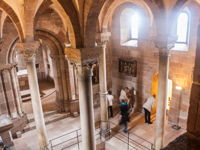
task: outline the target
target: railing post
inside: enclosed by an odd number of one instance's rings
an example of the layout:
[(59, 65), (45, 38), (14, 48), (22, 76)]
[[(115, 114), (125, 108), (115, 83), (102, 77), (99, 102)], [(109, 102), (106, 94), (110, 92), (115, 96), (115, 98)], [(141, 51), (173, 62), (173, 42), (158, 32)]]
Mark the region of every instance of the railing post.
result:
[(128, 132), (128, 150), (129, 150), (129, 130)]
[(78, 129), (76, 132), (77, 136), (77, 138), (78, 150), (79, 150), (79, 140)]
[(53, 148), (52, 141), (50, 139), (51, 150), (53, 150)]
[(155, 150), (154, 146), (155, 145), (151, 144), (151, 150)]

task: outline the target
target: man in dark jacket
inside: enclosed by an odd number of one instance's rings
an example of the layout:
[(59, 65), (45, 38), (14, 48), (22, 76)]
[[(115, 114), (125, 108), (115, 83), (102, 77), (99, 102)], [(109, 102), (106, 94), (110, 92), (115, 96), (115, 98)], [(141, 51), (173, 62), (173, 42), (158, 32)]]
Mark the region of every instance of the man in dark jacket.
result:
[(127, 130), (128, 126), (127, 123), (129, 120), (129, 114), (128, 110), (129, 112), (129, 107), (127, 102), (124, 101), (126, 100), (122, 100), (122, 103), (120, 105), (121, 115), (121, 119), (119, 124), (122, 125), (124, 125), (124, 130), (122, 130), (126, 133), (128, 132), (128, 128)]

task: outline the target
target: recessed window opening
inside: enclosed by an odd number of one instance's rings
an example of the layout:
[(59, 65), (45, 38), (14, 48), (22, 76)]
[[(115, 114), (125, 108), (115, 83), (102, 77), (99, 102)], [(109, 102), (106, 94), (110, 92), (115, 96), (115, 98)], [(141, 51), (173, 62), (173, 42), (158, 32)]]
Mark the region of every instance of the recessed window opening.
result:
[(178, 37), (176, 42), (174, 48), (172, 48), (172, 50), (185, 51), (189, 50), (188, 49), (189, 37), (189, 15), (186, 11), (182, 11), (179, 15), (177, 19), (176, 34)]
[(177, 43), (183, 43), (187, 44), (188, 42), (188, 34), (189, 22), (189, 18), (187, 13), (185, 12), (181, 12), (179, 16), (178, 15), (177, 26), (177, 34), (178, 38)]
[(120, 16), (120, 31), (121, 37), (120, 41), (122, 46), (126, 46), (137, 47), (138, 45), (139, 30), (140, 24), (140, 19), (141, 19), (139, 14), (137, 10), (137, 9), (128, 8), (124, 10), (123, 11)]

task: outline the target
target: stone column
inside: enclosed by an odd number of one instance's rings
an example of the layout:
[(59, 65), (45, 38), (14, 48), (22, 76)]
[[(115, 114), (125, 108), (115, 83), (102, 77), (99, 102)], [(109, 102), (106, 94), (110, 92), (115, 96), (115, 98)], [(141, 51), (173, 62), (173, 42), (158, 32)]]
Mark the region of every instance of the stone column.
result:
[(16, 68), (15, 69), (16, 65), (14, 64), (12, 64), (9, 70), (9, 74), (11, 82), (11, 86), (13, 94), (16, 107), (18, 115), (21, 116), (22, 116), (22, 112), (21, 107), (22, 106), (21, 103), (21, 97), (18, 95), (20, 91), (17, 90), (19, 90), (17, 84), (16, 77), (18, 76), (14, 76), (14, 71)]
[(57, 99), (58, 106), (59, 112), (63, 112), (65, 111), (64, 102), (64, 94), (63, 87), (62, 74), (60, 66), (60, 61), (58, 55), (51, 55), (52, 61), (52, 66), (54, 77), (55, 86)]
[(9, 116), (11, 117), (11, 112), (8, 100), (8, 97), (6, 93), (6, 88), (3, 75), (3, 70), (0, 70), (0, 75), (3, 89), (2, 93), (3, 93), (5, 100), (7, 111)]
[(23, 114), (22, 106), (22, 102), (20, 90), (19, 82), (16, 69), (17, 65), (18, 64), (14, 64), (14, 68), (11, 70), (13, 79), (14, 79), (14, 88), (16, 92), (16, 95), (20, 105), (21, 111)]
[(89, 66), (85, 67), (82, 68), (80, 65), (78, 68), (78, 76), (79, 94), (79, 98), (80, 116), (81, 124), (82, 142), (82, 150), (96, 150), (95, 130), (94, 121), (94, 117), (93, 98), (92, 79), (92, 66), (87, 65)]
[(73, 63), (73, 74), (74, 84), (75, 96), (75, 100), (77, 98), (78, 94), (77, 89), (78, 91), (77, 80), (77, 68), (75, 63)]
[(101, 118), (101, 134), (104, 136), (106, 136), (107, 133), (109, 133), (109, 126), (108, 111), (108, 107), (106, 95), (107, 95), (107, 81), (106, 58), (106, 43), (108, 42), (110, 34), (106, 32), (107, 33), (99, 33), (97, 37), (97, 43), (102, 49), (102, 51), (99, 57), (99, 72), (100, 90), (100, 100)]
[(64, 102), (63, 106), (64, 105), (66, 113), (67, 112), (69, 112), (69, 106), (68, 108), (69, 102), (69, 97), (67, 85), (66, 72), (65, 60), (65, 56), (63, 55), (59, 55), (60, 63), (61, 72), (62, 82), (63, 90)]
[(12, 83), (12, 79), (9, 74), (10, 74), (10, 70), (12, 66), (13, 65), (8, 64), (4, 64), (3, 67), (2, 76), (3, 86), (5, 97), (6, 103), (7, 101), (7, 106), (9, 111), (8, 111), (10, 116), (12, 117), (10, 118), (16, 118), (18, 117), (17, 108), (17, 103), (15, 97), (15, 95), (13, 93)]
[(108, 133), (109, 128), (108, 115), (108, 106), (106, 97), (107, 93), (107, 84), (106, 67), (106, 45), (103, 45), (102, 48), (102, 54), (99, 58), (99, 74), (100, 90), (100, 101), (101, 117), (101, 130), (103, 135), (106, 135), (104, 134)]
[(37, 135), (39, 140), (40, 150), (44, 150), (44, 149), (47, 144), (47, 137), (45, 124), (44, 120), (42, 107), (40, 95), (39, 90), (38, 80), (37, 75), (35, 64), (35, 60), (36, 50), (37, 50), (39, 46), (39, 42), (30, 42), (28, 43), (18, 43), (17, 45), (18, 49), (22, 51), (24, 55), (24, 58), (26, 62), (28, 75), (28, 79), (31, 93), (31, 99), (36, 126)]
[(47, 49), (45, 45), (42, 45), (43, 61), (44, 65), (45, 77), (45, 79), (48, 79), (49, 74), (48, 73), (48, 67), (47, 64), (48, 60), (47, 56), (48, 58), (47, 53)]
[(164, 132), (165, 128), (166, 110), (167, 99), (168, 79), (169, 58), (169, 51), (166, 49), (159, 49), (159, 71), (158, 88), (158, 100), (156, 114), (156, 129), (155, 146), (155, 150), (160, 150), (163, 146)]

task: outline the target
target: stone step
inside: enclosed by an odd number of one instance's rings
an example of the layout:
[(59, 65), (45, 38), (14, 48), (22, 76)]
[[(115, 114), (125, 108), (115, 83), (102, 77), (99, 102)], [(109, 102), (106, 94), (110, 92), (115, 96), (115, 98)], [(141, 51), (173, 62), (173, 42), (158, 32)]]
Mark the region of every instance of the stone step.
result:
[[(31, 94), (26, 94), (28, 95), (23, 95), (21, 96), (22, 102), (32, 101), (31, 100)], [(45, 94), (41, 94), (40, 92), (40, 95), (41, 99), (44, 95)]]
[[(52, 115), (57, 114), (57, 111), (47, 111), (49, 112), (44, 112), (44, 117), (47, 117)], [(28, 121), (29, 123), (34, 122), (34, 115), (32, 114), (27, 114)]]
[[(61, 120), (68, 117), (70, 115), (67, 113), (57, 113), (54, 111), (46, 113), (46, 116), (44, 116), (45, 122), (46, 125), (51, 123), (53, 122), (57, 122), (55, 121)], [(24, 129), (24, 133), (25, 132), (32, 130), (36, 128), (36, 126), (33, 118), (31, 118), (31, 122), (28, 123)]]

